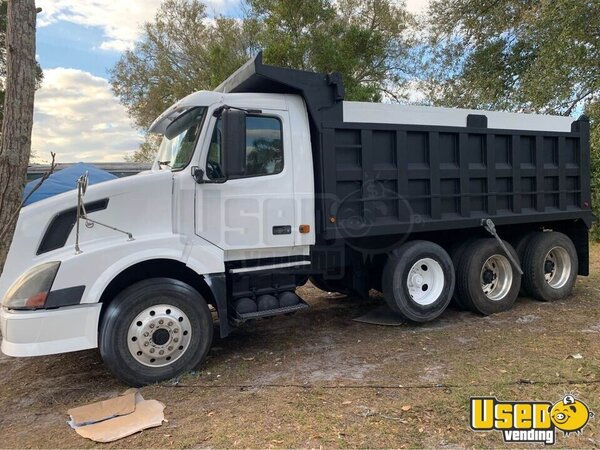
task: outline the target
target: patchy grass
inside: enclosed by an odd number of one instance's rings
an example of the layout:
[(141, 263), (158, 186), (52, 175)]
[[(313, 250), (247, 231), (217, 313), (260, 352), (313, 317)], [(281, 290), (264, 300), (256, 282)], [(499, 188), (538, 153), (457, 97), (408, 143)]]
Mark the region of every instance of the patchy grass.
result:
[[(307, 285), (301, 293), (313, 307), (305, 313), (248, 324), (223, 341), (217, 339), (203, 368), (176, 381), (143, 388), (143, 395), (166, 403), (167, 425), (138, 434), (105, 447), (234, 447), (286, 448), (291, 447), (496, 447), (505, 445), (499, 433), (474, 433), (468, 428), (469, 396), (491, 395), (504, 400), (559, 400), (568, 392), (581, 397), (593, 411), (600, 413), (600, 286), (600, 245), (592, 246), (592, 277), (580, 279), (571, 299), (549, 304), (521, 298), (512, 311), (485, 317), (449, 309), (442, 318), (430, 324), (381, 327), (353, 322), (354, 318), (382, 302), (376, 293), (368, 300), (329, 295)], [(78, 437), (66, 424), (66, 409), (112, 396), (126, 389), (112, 378), (103, 366), (96, 350), (40, 358), (16, 359), (0, 356), (0, 448), (92, 447), (96, 444)], [(599, 447), (600, 425), (593, 418), (581, 434), (557, 438), (558, 447)], [(583, 360), (568, 357), (579, 352)]]

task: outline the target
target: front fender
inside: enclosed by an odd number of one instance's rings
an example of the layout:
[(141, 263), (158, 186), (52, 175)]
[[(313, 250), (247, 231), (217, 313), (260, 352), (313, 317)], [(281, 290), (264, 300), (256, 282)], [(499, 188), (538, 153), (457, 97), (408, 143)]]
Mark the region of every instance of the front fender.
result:
[(82, 253), (78, 254), (60, 255), (68, 257), (54, 258), (62, 262), (51, 290), (56, 290), (68, 288), (75, 286), (86, 286), (80, 303), (97, 303), (108, 285), (115, 277), (128, 268), (140, 262), (157, 259), (172, 259), (185, 264), (192, 270), (201, 275), (224, 272), (224, 262), (223, 251), (217, 247), (200, 239), (189, 241), (184, 236), (171, 234), (147, 237), (130, 241), (122, 238), (114, 240), (109, 243), (101, 242), (82, 245)]

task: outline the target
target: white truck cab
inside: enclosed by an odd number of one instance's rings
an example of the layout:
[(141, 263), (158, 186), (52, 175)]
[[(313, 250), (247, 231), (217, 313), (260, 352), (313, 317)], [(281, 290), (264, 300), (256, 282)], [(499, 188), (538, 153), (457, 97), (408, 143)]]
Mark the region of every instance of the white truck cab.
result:
[[(308, 306), (294, 291), (310, 277), (323, 290), (368, 295), (369, 288), (383, 291), (392, 311), (416, 323), (437, 318), (455, 295), (462, 307), (486, 314), (511, 308), (523, 282), (532, 294), (544, 300), (568, 296), (577, 274), (587, 274), (587, 231), (592, 221), (589, 186), (589, 124), (584, 120), (503, 113), (343, 102), (344, 92), (340, 77), (265, 66), (259, 53), (213, 92), (199, 91), (179, 101), (157, 118), (149, 131), (165, 135), (151, 171), (87, 187), (83, 178), (76, 189), (23, 208), (0, 282), (2, 353), (17, 357), (46, 355), (99, 347), (103, 359), (113, 373), (128, 384), (138, 385), (169, 379), (203, 362), (214, 336), (211, 307), (218, 315), (218, 330), (223, 338), (247, 320), (300, 311)], [(455, 284), (455, 269), (474, 274)], [(461, 258), (450, 258), (459, 247)]]
[[(0, 283), (0, 297), (10, 297), (13, 303), (6, 303), (1, 313), (2, 351), (10, 356), (33, 356), (98, 347), (98, 327), (103, 295), (116, 277), (139, 264), (151, 261), (172, 261), (174, 269), (180, 267), (208, 277), (225, 273), (225, 262), (296, 257), (289, 265), (300, 264), (309, 257), (309, 245), (314, 244), (314, 186), (310, 139), (306, 109), (302, 97), (286, 94), (226, 94), (202, 91), (191, 95), (178, 102), (155, 121), (152, 129), (164, 132), (173, 119), (188, 114), (192, 122), (170, 139), (165, 136), (153, 169), (136, 176), (90, 186), (85, 193), (85, 207), (90, 218), (131, 233), (132, 237), (89, 222), (81, 227), (78, 242), (79, 252), (74, 249), (76, 236), (73, 220), (77, 205), (77, 192), (71, 191), (23, 209)], [(253, 112), (245, 115), (247, 162), (244, 175), (222, 182), (221, 116), (217, 113), (225, 107), (240, 108)], [(45, 278), (39, 283), (53, 281), (43, 309), (29, 310), (28, 281), (32, 278)], [(203, 184), (191, 177), (191, 169), (205, 167)]]

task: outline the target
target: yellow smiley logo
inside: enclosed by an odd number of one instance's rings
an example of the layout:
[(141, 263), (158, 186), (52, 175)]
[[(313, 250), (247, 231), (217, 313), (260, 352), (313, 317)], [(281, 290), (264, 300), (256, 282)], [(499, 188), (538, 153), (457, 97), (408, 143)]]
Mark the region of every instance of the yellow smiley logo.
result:
[(576, 399), (571, 395), (567, 395), (564, 399), (556, 403), (552, 406), (550, 414), (551, 419), (555, 426), (566, 434), (574, 432), (579, 433), (593, 415), (589, 410), (586, 404)]

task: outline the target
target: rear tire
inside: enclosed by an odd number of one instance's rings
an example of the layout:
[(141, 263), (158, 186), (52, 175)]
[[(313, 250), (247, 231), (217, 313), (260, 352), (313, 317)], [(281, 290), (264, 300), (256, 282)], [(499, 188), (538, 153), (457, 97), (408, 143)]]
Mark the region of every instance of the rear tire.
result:
[[(519, 259), (520, 264), (523, 265), (525, 250), (530, 241), (537, 235), (541, 232), (539, 231), (534, 231), (527, 233), (515, 241), (514, 247)], [(519, 295), (520, 296), (526, 297), (530, 295), (526, 288), (525, 283), (525, 276), (522, 276), (522, 280)]]
[[(452, 260), (455, 271), (458, 275), (459, 265), (463, 255), (467, 249), (475, 240), (474, 238), (470, 238), (465, 240), (464, 242), (457, 242), (451, 245), (449, 250), (449, 254)], [(455, 285), (452, 300), (453, 304), (459, 309), (463, 311), (471, 311), (474, 307), (468, 303), (467, 299), (458, 295), (458, 290)]]
[(101, 355), (106, 365), (115, 376), (125, 383), (132, 386), (140, 386), (167, 380), (191, 370), (200, 364), (205, 358), (212, 343), (213, 331), (213, 321), (206, 301), (194, 288), (178, 280), (167, 278), (153, 278), (136, 283), (121, 292), (108, 306), (101, 323), (99, 339), (99, 347)]
[(542, 301), (553, 301), (563, 299), (570, 295), (575, 284), (578, 272), (578, 259), (576, 250), (573, 243), (569, 237), (559, 232), (540, 232), (534, 238), (530, 240), (524, 251), (523, 266), (525, 287), (532, 297)]
[(387, 303), (392, 310), (406, 319), (413, 322), (426, 322), (437, 318), (446, 308), (451, 300), (455, 281), (454, 269), (450, 257), (444, 249), (435, 243), (427, 241), (412, 241), (402, 245), (391, 253), (385, 265), (382, 280), (383, 294)]
[[(521, 276), (513, 266), (499, 243), (494, 239), (485, 238), (474, 241), (464, 251), (457, 270), (457, 294), (464, 304), (470, 305), (472, 311), (487, 315), (508, 310), (512, 307), (518, 296), (521, 280)], [(516, 260), (516, 252), (509, 243), (503, 242)]]

